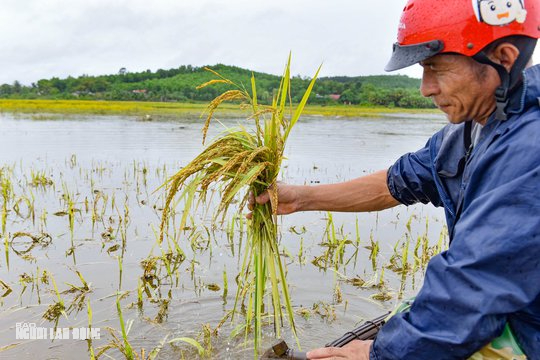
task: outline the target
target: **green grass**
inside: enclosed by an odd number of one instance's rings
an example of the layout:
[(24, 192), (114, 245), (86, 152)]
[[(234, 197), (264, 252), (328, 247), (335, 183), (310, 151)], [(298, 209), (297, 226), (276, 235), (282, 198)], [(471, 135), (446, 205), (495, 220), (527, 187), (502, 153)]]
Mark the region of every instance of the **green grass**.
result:
[[(207, 103), (148, 102), (122, 101), (63, 100), (22, 100), (0, 99), (0, 112), (40, 114), (95, 115), (120, 115), (137, 116), (145, 118), (189, 116), (199, 116), (207, 108)], [(349, 117), (375, 117), (386, 114), (395, 113), (439, 113), (438, 109), (413, 109), (378, 107), (371, 107), (352, 105), (333, 105), (329, 106), (315, 105), (307, 105), (303, 111), (304, 115), (340, 116)], [(220, 116), (244, 117), (246, 113), (235, 104), (221, 104), (220, 109)]]

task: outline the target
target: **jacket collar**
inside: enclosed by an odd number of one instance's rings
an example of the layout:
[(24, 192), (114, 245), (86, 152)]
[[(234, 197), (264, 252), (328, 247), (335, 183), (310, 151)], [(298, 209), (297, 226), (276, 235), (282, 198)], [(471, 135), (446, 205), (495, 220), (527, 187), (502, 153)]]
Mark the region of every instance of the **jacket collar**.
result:
[(518, 114), (522, 112), (527, 108), (533, 105), (537, 105), (539, 103), (540, 93), (540, 65), (535, 65), (524, 70), (523, 75), (523, 83), (514, 91), (509, 100), (509, 104), (507, 110), (507, 114)]

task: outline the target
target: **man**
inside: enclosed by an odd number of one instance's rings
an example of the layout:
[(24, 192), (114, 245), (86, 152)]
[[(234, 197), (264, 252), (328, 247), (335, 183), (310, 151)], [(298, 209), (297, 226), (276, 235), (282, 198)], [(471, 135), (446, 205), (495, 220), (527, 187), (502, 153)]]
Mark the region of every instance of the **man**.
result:
[[(421, 93), (431, 99), (446, 115), (450, 124), (432, 137), (424, 149), (403, 156), (389, 169), (343, 183), (315, 186), (278, 185), (278, 214), (310, 210), (347, 211), (376, 211), (402, 204), (429, 203), (444, 207), (450, 235), (450, 249), (432, 258), (426, 271), (424, 284), (409, 312), (397, 314), (386, 323), (374, 342), (355, 341), (343, 348), (325, 348), (308, 352), (309, 359), (466, 359), (487, 345), (509, 327), (526, 357), (540, 360), (540, 106), (540, 67), (530, 67), (525, 71), (540, 33), (540, 5), (538, 0), (445, 0), (409, 0), (404, 9), (393, 54), (386, 70), (392, 71), (418, 63), (423, 67)], [(259, 205), (268, 201), (268, 193), (263, 193), (255, 199)]]

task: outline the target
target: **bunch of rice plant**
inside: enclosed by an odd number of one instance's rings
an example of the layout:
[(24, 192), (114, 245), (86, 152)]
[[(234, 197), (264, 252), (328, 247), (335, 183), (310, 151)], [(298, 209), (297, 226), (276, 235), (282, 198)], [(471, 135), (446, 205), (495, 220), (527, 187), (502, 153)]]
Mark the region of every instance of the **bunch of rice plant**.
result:
[(191, 162), (167, 180), (164, 185), (168, 191), (161, 224), (160, 241), (166, 235), (173, 200), (180, 191), (186, 199), (186, 205), (180, 227), (184, 226), (188, 210), (191, 206), (195, 192), (204, 199), (211, 184), (219, 184), (222, 189), (221, 200), (216, 212), (224, 219), (228, 209), (235, 198), (240, 201), (239, 209), (245, 206), (250, 192), (256, 196), (268, 189), (270, 196), (270, 203), (255, 206), (248, 227), (248, 239), (245, 248), (232, 317), (240, 304), (248, 303), (246, 311), (246, 336), (249, 329), (254, 329), (255, 354), (257, 354), (260, 342), (265, 308), (264, 304), (265, 292), (268, 286), (267, 296), (271, 299), (273, 314), (270, 318), (273, 323), (276, 336), (280, 337), (280, 328), (284, 326), (284, 318), (282, 309), (284, 306), (292, 332), (296, 336), (294, 317), (286, 279), (284, 265), (281, 261), (278, 246), (278, 234), (276, 210), (278, 199), (275, 185), (277, 180), (284, 154), (285, 143), (302, 112), (308, 99), (320, 69), (318, 69), (298, 105), (294, 108), (291, 98), (290, 60), (289, 56), (280, 85), (271, 105), (258, 104), (255, 77), (251, 76), (251, 92), (208, 68), (217, 78), (201, 85), (199, 88), (215, 84), (229, 84), (232, 89), (224, 92), (213, 100), (207, 108), (207, 116), (203, 129), (203, 144), (206, 138), (209, 125), (218, 106), (225, 101), (240, 101), (251, 113), (248, 119), (254, 121), (254, 130), (249, 130), (243, 127), (228, 128), (208, 146)]

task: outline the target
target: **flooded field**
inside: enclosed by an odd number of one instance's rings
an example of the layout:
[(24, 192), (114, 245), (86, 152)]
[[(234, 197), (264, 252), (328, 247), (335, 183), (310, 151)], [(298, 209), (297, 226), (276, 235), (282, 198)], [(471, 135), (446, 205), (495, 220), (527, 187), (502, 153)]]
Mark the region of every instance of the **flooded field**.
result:
[[(146, 121), (125, 117), (78, 117), (0, 114), (0, 213), (1, 217), (0, 292), (0, 358), (39, 359), (124, 358), (195, 359), (253, 359), (253, 345), (240, 313), (231, 321), (228, 315), (233, 307), (246, 237), (245, 208), (223, 222), (212, 218), (218, 190), (181, 229), (177, 225), (170, 241), (158, 242), (164, 194), (160, 187), (167, 178), (201, 152), (201, 119)], [(281, 217), (279, 246), (286, 269), (302, 349), (322, 346), (363, 322), (391, 309), (400, 299), (413, 296), (421, 284), (423, 270), (430, 256), (444, 247), (447, 240), (443, 211), (429, 206), (398, 207), (378, 213), (350, 214), (312, 212)], [(298, 122), (289, 139), (281, 180), (291, 183), (314, 184), (342, 181), (388, 167), (402, 154), (422, 147), (430, 135), (445, 125), (445, 118), (435, 115), (395, 115), (378, 119), (305, 117)], [(274, 343), (273, 327), (264, 328), (263, 347)], [(41, 339), (24, 339), (25, 327), (35, 326), (32, 333)], [(181, 223), (183, 202), (177, 202), (175, 224)], [(295, 342), (292, 334), (285, 327), (283, 336), (291, 346)], [(228, 126), (234, 126), (238, 120), (220, 119)], [(220, 131), (214, 126), (209, 137)]]

